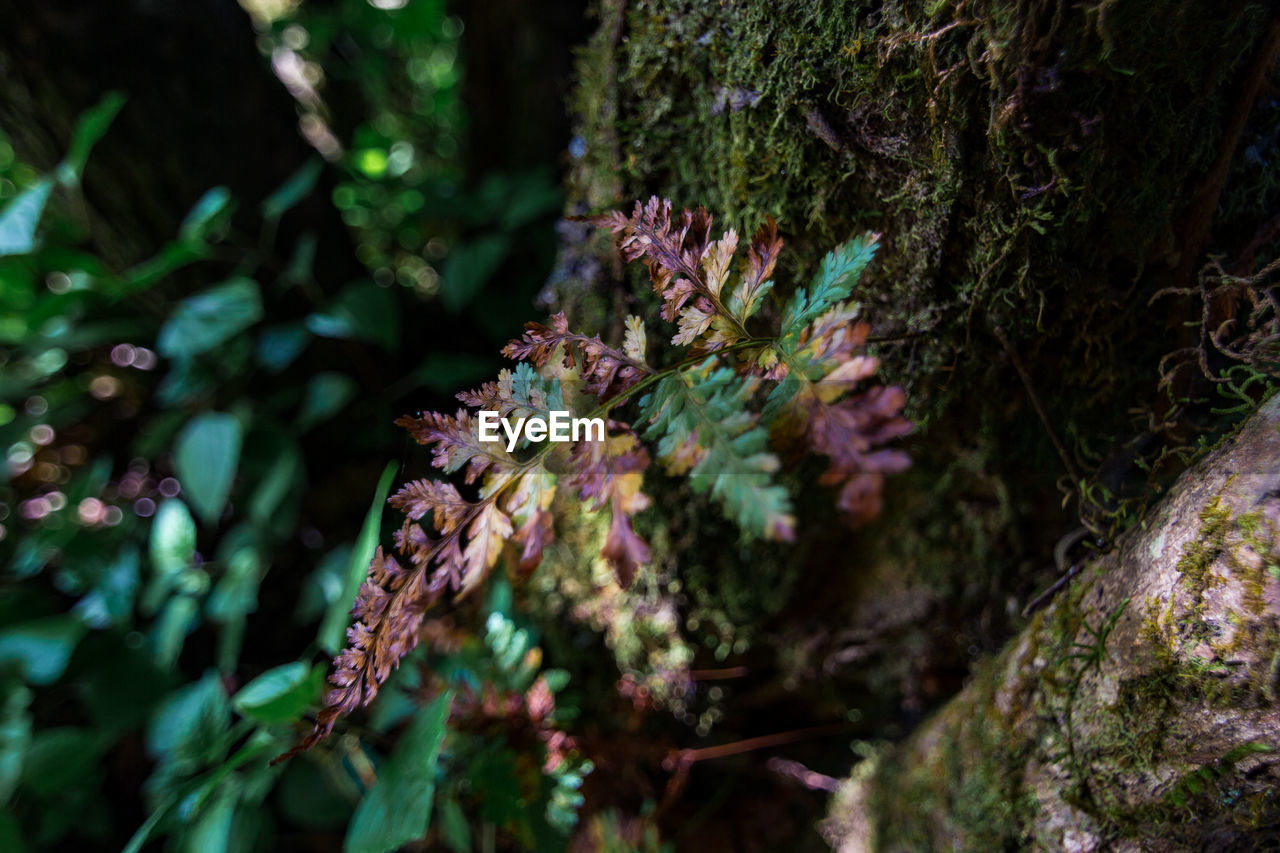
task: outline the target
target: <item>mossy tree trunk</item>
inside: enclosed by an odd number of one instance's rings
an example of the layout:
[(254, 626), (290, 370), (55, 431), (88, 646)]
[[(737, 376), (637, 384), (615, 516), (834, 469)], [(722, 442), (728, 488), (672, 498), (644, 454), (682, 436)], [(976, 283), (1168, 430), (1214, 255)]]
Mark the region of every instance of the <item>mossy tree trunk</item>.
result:
[[(1162, 356), (1187, 345), (1202, 314), (1193, 300), (1151, 300), (1167, 287), (1191, 285), (1210, 253), (1239, 275), (1252, 274), (1276, 256), (1280, 183), (1266, 165), (1280, 154), (1275, 62), (1280, 26), (1274, 3), (1084, 2), (757, 0), (728, 4), (643, 0), (594, 0), (596, 32), (579, 56), (569, 212), (582, 214), (656, 193), (720, 214), (717, 224), (749, 232), (769, 213), (778, 218), (792, 258), (779, 269), (778, 293), (805, 284), (825, 250), (864, 228), (883, 233), (882, 249), (857, 292), (887, 375), (908, 388), (919, 431), (908, 443), (916, 467), (889, 484), (885, 514), (871, 529), (838, 535), (832, 523), (785, 555), (757, 550), (744, 580), (728, 571), (701, 518), (697, 543), (662, 557), (702, 611), (715, 612), (730, 595), (757, 603), (768, 624), (734, 626), (774, 652), (791, 707), (834, 693), (861, 713), (866, 738), (897, 739), (971, 680), (906, 746), (881, 754), (870, 784), (851, 788), (831, 827), (852, 846), (859, 818), (877, 817), (885, 848), (998, 850), (1034, 840), (1046, 849), (1097, 849), (1125, 837), (1140, 850), (1215, 844), (1275, 818), (1270, 760), (1254, 747), (1274, 743), (1275, 582), (1245, 541), (1275, 503), (1257, 479), (1280, 466), (1274, 405), (1232, 446), (1256, 451), (1252, 468), (1218, 454), (1157, 510), (1157, 496), (1179, 471), (1175, 464), (1150, 477), (1150, 461), (1225, 426), (1212, 385), (1160, 384)], [(605, 240), (570, 225), (562, 257), (560, 304), (580, 326), (605, 329), (646, 298), (644, 282), (620, 275)], [(1081, 526), (1110, 555), (1090, 562), (1051, 610), (1025, 622), (1022, 605), (1056, 577), (1055, 544), (1078, 542)], [(1177, 564), (1215, 497), (1229, 517), (1209, 583), (1183, 579)], [(797, 478), (806, 495), (810, 531), (824, 527), (817, 489)], [(1102, 658), (1089, 662), (1082, 647), (1115, 616)], [(1209, 816), (1183, 836), (1173, 830), (1199, 811)]]
[(1235, 438), (1187, 472), (1146, 524), (1123, 535), (1115, 551), (1085, 564), (1076, 579), (955, 697), (905, 741), (868, 760), (838, 794), (824, 830), (840, 850), (1110, 850), (1141, 851), (1274, 849), (1280, 842), (1280, 601), (1280, 398), (1275, 398), (1245, 424)]

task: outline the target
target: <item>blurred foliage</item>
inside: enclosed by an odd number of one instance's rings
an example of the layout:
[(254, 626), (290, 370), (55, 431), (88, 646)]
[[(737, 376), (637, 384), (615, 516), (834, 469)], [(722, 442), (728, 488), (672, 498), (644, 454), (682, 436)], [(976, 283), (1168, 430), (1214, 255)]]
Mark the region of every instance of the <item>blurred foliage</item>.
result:
[[(383, 538), (382, 507), (399, 465), (385, 462), (402, 440), (390, 425), (393, 399), (420, 387), (451, 390), (493, 370), (491, 358), (426, 342), (401, 326), (406, 307), (430, 302), (501, 340), (513, 333), (550, 265), (551, 222), (561, 200), (552, 173), (466, 175), (457, 54), (462, 24), (431, 0), (386, 10), (362, 1), (254, 9), (265, 62), (298, 99), (302, 131), (318, 152), (256, 207), (215, 186), (202, 197), (158, 254), (127, 269), (112, 269), (95, 247), (94, 214), (80, 191), (81, 176), (128, 95), (113, 92), (81, 117), (63, 163), (45, 173), (27, 164), (0, 132), (0, 566), (0, 850), (87, 849), (276, 850), (279, 838), (303, 835), (320, 848), (383, 851), (428, 835), (451, 850), (491, 849), (496, 840), (523, 848), (564, 849), (583, 799), (578, 789), (591, 769), (558, 726), (574, 718), (574, 704), (555, 700), (570, 678), (564, 670), (543, 670), (535, 627), (518, 613), (502, 583), (474, 615), (480, 627), (408, 660), (365, 729), (353, 726), (334, 748), (273, 766), (319, 707), (329, 654), (341, 647), (350, 605), (376, 542)], [(320, 197), (347, 225), (367, 277), (342, 284), (313, 269), (318, 237), (295, 212)], [(525, 709), (512, 717), (494, 711), (494, 696)], [(320, 529), (334, 516), (351, 519), (350, 529)], [(280, 664), (313, 637), (301, 659)], [(344, 91), (330, 104), (325, 81)], [(140, 798), (126, 780), (145, 778)], [(517, 260), (519, 275), (500, 275)]]
[[(561, 210), (562, 197), (551, 169), (490, 173), (468, 188), (464, 144), (467, 127), (460, 99), (461, 69), (458, 50), (464, 24), (446, 12), (443, 0), (421, 0), (409, 4), (352, 2), (301, 5), (293, 14), (261, 22), (274, 70), (299, 101), (302, 131), (323, 155), (344, 167), (331, 199), (357, 237), (356, 255), (379, 285), (399, 284), (427, 298), (438, 295), (449, 313), (478, 308), (477, 297), (509, 257), (552, 245), (540, 231), (532, 239), (530, 226)], [(491, 303), (469, 313), (498, 339), (524, 319), (524, 300), (504, 305)], [(341, 102), (355, 99), (364, 106), (364, 118), (349, 129), (350, 145), (341, 145), (329, 125), (342, 122)]]

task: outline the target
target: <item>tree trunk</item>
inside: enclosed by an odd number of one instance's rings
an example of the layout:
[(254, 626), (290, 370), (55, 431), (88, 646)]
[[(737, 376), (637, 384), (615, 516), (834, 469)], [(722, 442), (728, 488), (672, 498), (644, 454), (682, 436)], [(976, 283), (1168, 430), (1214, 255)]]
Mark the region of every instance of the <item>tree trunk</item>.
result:
[[(907, 388), (918, 430), (905, 444), (916, 464), (887, 485), (885, 513), (873, 526), (851, 533), (825, 520), (821, 491), (799, 476), (792, 483), (808, 502), (804, 542), (784, 554), (756, 548), (749, 570), (734, 571), (738, 553), (699, 524), (697, 542), (664, 556), (697, 607), (712, 612), (733, 600), (732, 628), (752, 638), (753, 672), (764, 671), (770, 654), (783, 689), (760, 688), (753, 710), (811, 708), (810, 726), (855, 707), (860, 738), (896, 741), (961, 689), (972, 668), (1025, 628), (1034, 637), (1054, 626), (1042, 615), (1027, 628), (1022, 605), (1055, 578), (1054, 543), (1103, 545), (1139, 518), (1179, 468), (1149, 476), (1151, 460), (1222, 424), (1213, 388), (1157, 388), (1163, 356), (1181, 347), (1201, 316), (1198, 304), (1152, 299), (1219, 252), (1244, 275), (1268, 262), (1280, 187), (1259, 165), (1280, 155), (1280, 109), (1272, 106), (1278, 33), (1276, 5), (1254, 1), (1225, 7), (1162, 1), (1059, 2), (770, 0), (698, 5), (668, 0), (593, 0), (597, 30), (579, 56), (569, 207), (576, 214), (659, 193), (687, 206), (703, 204), (742, 234), (773, 214), (787, 242), (775, 293), (806, 285), (824, 253), (855, 232), (876, 230), (884, 242), (856, 291), (886, 375)], [(606, 241), (570, 225), (562, 254), (560, 304), (579, 326), (606, 329), (644, 297), (645, 282), (619, 277)], [(1157, 819), (1093, 801), (1072, 779), (1039, 798), (1102, 814), (1089, 834), (1104, 839)], [(954, 803), (981, 817), (1009, 809), (1013, 840), (1032, 825), (1017, 801), (966, 794), (977, 781), (939, 776), (935, 803)], [(1176, 667), (1131, 702), (1175, 702), (1183, 670)], [(1028, 724), (1062, 715), (1063, 694), (1020, 704)], [(1137, 597), (1121, 614), (1118, 632), (1146, 616)], [(1170, 396), (1193, 415), (1170, 429)], [(678, 509), (655, 522), (677, 531)], [(1078, 709), (1071, 724), (1084, 733), (1089, 723)], [(1041, 665), (1062, 679), (1067, 663)], [(1208, 668), (1236, 672), (1238, 667), (1210, 660)]]
[(1187, 472), (1145, 524), (1126, 533), (1111, 553), (1086, 563), (1071, 584), (953, 699), (900, 745), (889, 747), (860, 766), (835, 799), (825, 833), (840, 850), (997, 850), (1001, 849), (1162, 851), (1276, 849), (1280, 836), (1280, 709), (1276, 701), (1280, 664), (1280, 398), (1272, 398), (1228, 443)]

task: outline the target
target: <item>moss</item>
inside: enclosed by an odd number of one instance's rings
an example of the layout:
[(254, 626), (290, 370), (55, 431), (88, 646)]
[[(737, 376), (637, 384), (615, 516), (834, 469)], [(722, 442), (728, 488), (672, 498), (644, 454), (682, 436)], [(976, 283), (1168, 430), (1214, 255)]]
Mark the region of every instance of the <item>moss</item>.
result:
[(1222, 582), (1221, 578), (1215, 577), (1210, 570), (1223, 553), (1226, 546), (1226, 538), (1232, 527), (1231, 511), (1224, 506), (1220, 496), (1216, 496), (1202, 510), (1199, 516), (1201, 526), (1195, 538), (1188, 544), (1176, 567), (1182, 578), (1180, 582), (1190, 592), (1197, 607), (1201, 605), (1207, 589)]
[[(1167, 784), (1166, 792), (1157, 803), (1134, 805), (1124, 798), (1127, 781), (1165, 769), (1168, 739), (1186, 735), (1170, 729), (1168, 721), (1182, 717), (1188, 705), (1199, 705), (1228, 713), (1246, 713), (1273, 701), (1266, 696), (1280, 642), (1264, 609), (1261, 590), (1267, 559), (1256, 556), (1272, 552), (1259, 511), (1234, 516), (1218, 496), (1201, 511), (1198, 533), (1186, 544), (1177, 566), (1188, 605), (1177, 604), (1181, 596), (1171, 596), (1168, 604), (1150, 606), (1137, 633), (1152, 664), (1143, 675), (1120, 683), (1107, 723), (1091, 736), (1078, 761), (1092, 780), (1091, 812), (1120, 837), (1161, 837), (1192, 845), (1203, 843), (1190, 829), (1189, 816), (1213, 815), (1212, 823), (1224, 838), (1256, 828), (1261, 820), (1274, 820), (1278, 804), (1273, 794), (1249, 791), (1235, 765), (1267, 745), (1247, 743), (1234, 747), (1218, 759), (1189, 770)], [(1235, 633), (1231, 642), (1219, 643), (1215, 627), (1204, 620), (1204, 594), (1227, 581), (1214, 570), (1221, 565), (1244, 589), (1244, 612), (1231, 615)], [(1226, 664), (1247, 648), (1248, 666)], [(1209, 658), (1196, 653), (1207, 644)]]
[[(869, 811), (875, 816), (879, 849), (890, 850), (951, 849), (969, 851), (1022, 850), (1038, 804), (1033, 793), (1024, 789), (1022, 778), (1034, 744), (1025, 731), (1007, 729), (994, 703), (1001, 672), (991, 665), (976, 676), (974, 704), (985, 712), (957, 722), (946, 731), (947, 737), (921, 761), (894, 754), (883, 756), (877, 769)], [(945, 815), (945, 831), (930, 820)]]
[[(1045, 557), (1079, 517), (1063, 507), (1058, 482), (1067, 472), (1053, 444), (1060, 439), (1093, 489), (1112, 529), (1141, 516), (1123, 497), (1150, 485), (1140, 465), (1106, 467), (1111, 450), (1139, 432), (1127, 414), (1152, 402), (1159, 357), (1176, 347), (1178, 316), (1148, 307), (1149, 296), (1170, 283), (1186, 199), (1218, 152), (1238, 73), (1251, 56), (1269, 5), (1256, 0), (1222, 11), (1180, 2), (1049, 4), (755, 0), (731, 4), (652, 0), (594, 0), (598, 29), (579, 54), (568, 210), (600, 210), (655, 193), (717, 213), (717, 225), (750, 232), (767, 214), (777, 217), (789, 246), (777, 275), (779, 298), (807, 280), (822, 254), (857, 230), (881, 230), (883, 247), (857, 295), (876, 337), (885, 375), (907, 388), (920, 431), (906, 443), (916, 468), (890, 482), (883, 520), (853, 536), (832, 529), (829, 497), (810, 487), (799, 494), (808, 533), (798, 549), (741, 554), (736, 535), (707, 523), (714, 510), (656, 482), (646, 484), (663, 510), (647, 534), (662, 541), (666, 576), (680, 581), (681, 624), (693, 646), (728, 652), (766, 636), (824, 636), (829, 621), (848, 626), (854, 603), (914, 588), (937, 606), (931, 619), (946, 631), (888, 639), (886, 660), (863, 665), (841, 689), (893, 710), (908, 669), (967, 668), (972, 644), (991, 651), (1018, 626), (1009, 614), (1057, 571)], [(620, 271), (606, 241), (577, 226), (567, 233), (556, 295), (576, 324), (606, 331), (653, 298), (639, 271)], [(1271, 216), (1277, 191), (1256, 191), (1258, 170), (1241, 151), (1226, 192), (1232, 232), (1246, 233)], [(1069, 646), (1080, 630), (1080, 608), (1060, 604), (1039, 638), (1046, 656)], [(975, 802), (984, 790), (1014, 795), (1012, 763), (972, 769)], [(1178, 627), (1152, 613), (1148, 639), (1173, 643)], [(1020, 362), (1045, 405), (1047, 426), (1036, 413), (1014, 363)], [(1248, 138), (1266, 158), (1278, 111)], [(920, 796), (943, 796), (941, 782), (925, 777), (901, 782)], [(1018, 806), (1013, 821), (983, 839), (1018, 838), (1028, 811)], [(1190, 565), (1189, 581), (1211, 590), (1212, 571)], [(895, 713), (866, 724), (882, 736), (901, 721)], [(790, 607), (804, 611), (801, 628), (781, 629)], [(1126, 748), (1149, 752), (1156, 735), (1148, 732)], [(892, 831), (928, 833), (904, 819)], [(1000, 745), (1006, 757), (1017, 754), (1016, 740)], [(1073, 669), (1051, 676), (1069, 682)]]
[[(742, 232), (775, 215), (790, 244), (778, 277), (781, 296), (812, 273), (821, 254), (854, 232), (872, 227), (885, 233), (883, 249), (858, 294), (878, 335), (907, 337), (878, 346), (886, 373), (908, 389), (921, 432), (911, 449), (921, 475), (894, 486), (902, 494), (882, 532), (847, 550), (856, 562), (873, 552), (923, 573), (957, 606), (956, 622), (1005, 623), (998, 599), (1075, 523), (1057, 508), (1061, 462), (993, 329), (999, 327), (1034, 382), (1058, 392), (1046, 397), (1049, 422), (1071, 448), (1107, 448), (1131, 429), (1124, 413), (1149, 397), (1156, 362), (1174, 344), (1154, 332), (1146, 297), (1166, 283), (1186, 190), (1215, 158), (1234, 79), (1253, 48), (1266, 3), (1244, 3), (1228, 16), (1198, 4), (1092, 2), (1068, 9), (986, 2), (965, 5), (912, 2), (868, 3), (834, 0), (690, 4), (676, 0), (596, 1), (599, 29), (579, 54), (570, 210), (581, 213), (659, 192), (682, 204), (704, 204)], [(617, 277), (610, 256), (584, 237), (565, 248), (570, 264), (559, 293), (572, 315), (579, 304), (608, 320), (646, 298), (644, 282)], [(734, 579), (741, 599), (719, 608), (732, 623), (773, 612), (778, 594), (759, 583), (755, 599)], [(733, 573), (733, 549), (717, 547), (691, 557), (712, 590)], [(1233, 221), (1268, 215), (1267, 196), (1235, 193)], [(581, 286), (626, 280), (630, 293)]]
[[(1125, 648), (1142, 674), (1117, 682), (1111, 699), (1102, 700), (1094, 683), (1087, 701), (1078, 695), (1089, 674), (1106, 680), (1107, 642), (1126, 609), (1123, 604), (1108, 614), (1095, 614), (1083, 603), (1094, 599), (1097, 581), (1076, 583), (1064, 590), (1051, 610), (1038, 613), (1017, 645), (977, 673), (966, 694), (928, 727), (934, 738), (926, 751), (918, 745), (880, 755), (871, 805), (883, 849), (1022, 849), (1032, 842), (1053, 848), (1062, 839), (1032, 839), (1038, 806), (1026, 778), (1029, 766), (1057, 766), (1067, 775), (1054, 793), (1078, 811), (1078, 828), (1105, 840), (1162, 838), (1195, 850), (1212, 837), (1237, 838), (1275, 820), (1280, 804), (1275, 794), (1244, 777), (1251, 757), (1274, 746), (1255, 741), (1236, 744), (1221, 755), (1170, 777), (1170, 751), (1188, 751), (1179, 720), (1204, 717), (1186, 710), (1199, 705), (1232, 716), (1265, 709), (1280, 653), (1274, 630), (1248, 633), (1249, 626), (1272, 623), (1252, 587), (1268, 579), (1274, 538), (1260, 511), (1235, 515), (1220, 496), (1209, 501), (1177, 564), (1182, 593), (1140, 615), (1136, 648)], [(1225, 663), (1228, 644), (1214, 644), (1214, 631), (1205, 614), (1206, 595), (1228, 580), (1245, 588), (1244, 607), (1235, 627), (1249, 641), (1247, 665)], [(1164, 791), (1154, 802), (1133, 792)], [(1018, 716), (1033, 706), (1042, 712), (1029, 719)], [(1198, 657), (1199, 646), (1208, 643), (1214, 652)]]

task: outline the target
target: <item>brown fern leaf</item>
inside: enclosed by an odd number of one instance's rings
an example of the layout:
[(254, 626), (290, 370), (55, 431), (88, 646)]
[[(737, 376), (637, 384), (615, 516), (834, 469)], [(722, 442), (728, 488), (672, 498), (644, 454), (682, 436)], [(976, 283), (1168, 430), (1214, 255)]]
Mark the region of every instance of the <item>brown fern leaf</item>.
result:
[(900, 414), (906, 402), (905, 391), (895, 386), (878, 386), (830, 405), (811, 395), (804, 398), (807, 423), (805, 433), (811, 450), (827, 456), (831, 462), (819, 481), (824, 485), (842, 484), (838, 504), (853, 524), (863, 524), (878, 516), (882, 507), (881, 496), (885, 474), (902, 472), (912, 464), (910, 458), (904, 451), (878, 448), (889, 441), (909, 434), (914, 427)]
[[(372, 701), (395, 666), (417, 645), (426, 612), (448, 594), (460, 599), (486, 579), (510, 543), (519, 550), (518, 569), (532, 572), (555, 535), (551, 511), (558, 479), (546, 470), (551, 448), (532, 451), (527, 435), (517, 458), (499, 442), (483, 442), (472, 409), (526, 417), (564, 408), (563, 375), (574, 371), (605, 413), (642, 387), (648, 392), (635, 401), (669, 473), (688, 476), (697, 490), (708, 491), (745, 532), (771, 539), (790, 540), (794, 521), (787, 492), (772, 479), (780, 461), (766, 446), (770, 440), (827, 456), (824, 484), (841, 486), (839, 505), (857, 522), (877, 515), (884, 476), (909, 464), (906, 454), (883, 446), (912, 430), (902, 413), (906, 396), (898, 387), (866, 386), (880, 365), (864, 352), (869, 329), (848, 301), (858, 277), (874, 256), (877, 234), (854, 238), (827, 255), (811, 286), (795, 290), (772, 333), (754, 336), (744, 327), (763, 303), (783, 244), (772, 218), (756, 231), (730, 287), (740, 240), (733, 229), (711, 240), (711, 216), (702, 208), (673, 215), (671, 202), (654, 197), (627, 216), (617, 213), (595, 220), (613, 229), (625, 260), (643, 260), (663, 302), (662, 317), (678, 326), (672, 341), (695, 355), (655, 370), (647, 362), (644, 321), (628, 316), (620, 349), (571, 329), (563, 313), (527, 326), (502, 352), (522, 363), (459, 398), (465, 406), (454, 415), (426, 413), (396, 421), (431, 450), (433, 466), (479, 486), (477, 499), (467, 499), (451, 483), (427, 479), (406, 483), (389, 501), (406, 515), (395, 537), (396, 557), (378, 550), (357, 596), (347, 646), (335, 660), (326, 701), (312, 733), (292, 752), (308, 748), (331, 732), (338, 718)], [(564, 482), (586, 511), (611, 513), (601, 553), (625, 587), (651, 559), (650, 547), (635, 530), (633, 518), (651, 503), (641, 488), (650, 457), (631, 425), (609, 419), (604, 441), (579, 441), (570, 449)], [(774, 383), (762, 406), (755, 392), (763, 378)], [(549, 698), (538, 694), (530, 701), (541, 710)], [(732, 343), (738, 355), (717, 352)]]
[(653, 197), (645, 204), (637, 203), (630, 218), (617, 212), (592, 220), (597, 224), (611, 229), (617, 236), (617, 244), (625, 261), (642, 260), (647, 266), (655, 291), (663, 297), (662, 318), (679, 326), (672, 343), (693, 348), (694, 354), (711, 353), (747, 336), (744, 324), (760, 307), (762, 296), (771, 288), (770, 278), (783, 244), (772, 217), (755, 233), (736, 287), (726, 292), (732, 260), (739, 246), (739, 235), (731, 228), (714, 242), (709, 239), (712, 217), (702, 208), (683, 210), (674, 218), (670, 201)]
[(534, 322), (527, 323), (522, 337), (508, 343), (502, 352), (509, 358), (529, 361), (537, 367), (545, 366), (561, 346), (563, 366), (569, 368), (579, 367), (585, 391), (602, 399), (607, 399), (631, 387), (652, 371), (645, 363), (603, 343), (599, 337), (571, 332), (563, 312), (552, 316), (550, 326)]
[(738, 285), (727, 305), (743, 323), (758, 310), (760, 299), (769, 288), (769, 281), (784, 243), (778, 235), (776, 221), (770, 216), (754, 235), (749, 247), (746, 265)]
[(401, 658), (416, 647), (424, 615), (444, 592), (443, 577), (428, 578), (425, 572), (406, 569), (379, 547), (371, 563), (368, 576), (361, 586), (352, 612), (356, 621), (347, 630), (348, 645), (334, 660), (329, 682), (331, 686), (312, 732), (293, 749), (274, 760), (273, 764), (306, 750), (330, 734), (337, 720), (370, 703)]
[(556, 492), (556, 480), (540, 464), (523, 474), (503, 505), (516, 527), (512, 538), (522, 549), (517, 566), (522, 573), (532, 572), (539, 564), (544, 550), (554, 537), (553, 520), (549, 508)]
[(805, 381), (803, 390), (791, 400), (775, 425), (775, 435), (802, 437), (806, 450), (827, 456), (830, 464), (819, 481), (824, 485), (841, 485), (837, 504), (854, 525), (866, 523), (879, 515), (884, 476), (907, 469), (911, 458), (903, 451), (882, 449), (882, 445), (909, 434), (914, 426), (901, 414), (907, 400), (905, 392), (897, 386), (874, 386), (853, 394), (856, 388), (876, 374), (880, 360), (861, 354), (869, 332), (868, 324), (850, 322), (857, 310), (842, 304), (832, 308), (803, 332), (798, 357), (807, 358), (810, 366), (821, 366), (826, 374), (814, 382)]
[(682, 278), (688, 280), (691, 287), (701, 285), (699, 267), (707, 249), (712, 216), (700, 206), (695, 211), (683, 210), (673, 222), (671, 201), (653, 196), (645, 205), (637, 202), (630, 218), (616, 211), (593, 220), (595, 224), (609, 228), (619, 235), (618, 246), (626, 262), (642, 260), (648, 268), (656, 291), (665, 296), (673, 281)]
[(453, 485), (444, 481), (418, 480), (409, 482), (387, 500), (390, 504), (400, 510), (410, 519), (418, 520), (430, 514), (435, 518), (437, 526), (443, 529), (453, 529), (472, 504), (461, 497)]
[(419, 444), (434, 446), (432, 464), (450, 474), (466, 465), (465, 482), (474, 483), (487, 469), (505, 470), (515, 463), (503, 450), (500, 444), (481, 442), (470, 412), (460, 408), (455, 416), (426, 412), (416, 418), (407, 416), (397, 419), (395, 424), (406, 428)]
[(631, 522), (632, 516), (649, 506), (651, 500), (640, 490), (644, 471), (649, 463), (648, 453), (639, 445), (636, 435), (617, 422), (610, 422), (611, 429), (621, 427), (623, 431), (608, 437), (605, 442), (581, 442), (574, 448), (573, 459), (574, 474), (568, 479), (568, 486), (576, 491), (591, 510), (601, 510), (607, 502), (611, 510), (611, 523), (601, 554), (611, 566), (621, 586), (629, 588), (640, 566), (649, 563), (651, 556), (649, 547), (635, 532)]

